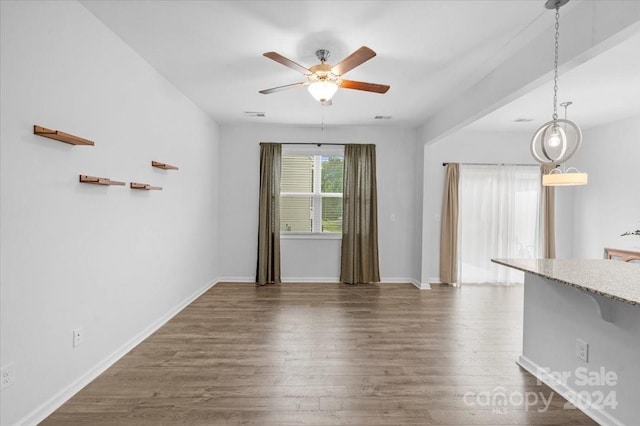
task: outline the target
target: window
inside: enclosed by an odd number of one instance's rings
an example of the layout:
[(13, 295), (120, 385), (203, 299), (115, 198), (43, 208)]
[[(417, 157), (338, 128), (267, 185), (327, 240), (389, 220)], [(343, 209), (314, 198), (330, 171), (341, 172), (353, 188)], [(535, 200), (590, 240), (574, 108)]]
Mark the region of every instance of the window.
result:
[(538, 166), (484, 165), (464, 165), (460, 166), (459, 195), (460, 205), (458, 231), (459, 268), (458, 283), (522, 283), (524, 276), (522, 272), (500, 266), (491, 262), (491, 258), (538, 258), (539, 234), (540, 173)]
[(305, 151), (287, 146), (282, 155), (280, 210), (280, 224), (281, 234), (294, 233), (342, 233), (342, 206), (343, 172), (344, 155), (342, 150), (317, 148), (313, 151), (309, 151), (309, 147), (305, 147)]

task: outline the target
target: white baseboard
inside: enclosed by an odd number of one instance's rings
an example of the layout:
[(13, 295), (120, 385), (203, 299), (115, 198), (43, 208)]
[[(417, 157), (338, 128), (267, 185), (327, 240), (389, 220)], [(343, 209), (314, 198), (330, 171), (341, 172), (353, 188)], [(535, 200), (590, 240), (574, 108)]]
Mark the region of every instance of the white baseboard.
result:
[[(340, 283), (339, 278), (333, 277), (287, 277), (282, 279), (282, 283)], [(424, 289), (429, 289), (428, 284), (422, 284), (422, 286), (414, 280), (410, 278), (389, 278), (385, 277), (380, 280), (379, 284), (383, 285), (386, 284), (412, 284), (419, 288)]]
[(41, 422), (83, 388), (105, 371), (126, 354), (165, 324), (182, 310), (207, 291), (212, 287), (217, 284), (217, 281), (212, 281), (201, 288), (188, 297), (167, 313), (151, 324), (144, 330), (139, 333), (106, 358), (67, 387), (39, 406), (17, 423), (19, 425), (36, 425)]
[[(282, 283), (340, 283), (339, 277), (282, 277)], [(429, 283), (420, 283), (414, 279), (410, 278), (389, 278), (385, 277), (381, 279), (381, 284), (393, 284), (402, 283), (406, 284), (410, 283), (420, 289), (430, 289)], [(220, 277), (216, 282), (245, 283), (255, 283), (255, 277)]]
[(421, 290), (430, 290), (431, 288), (430, 284), (428, 283), (420, 283), (420, 282), (416, 280), (412, 280), (411, 283), (416, 287)]
[(428, 280), (429, 283), (434, 284), (444, 284), (440, 281), (439, 277), (429, 277)]
[(412, 278), (381, 278), (381, 284), (411, 284), (417, 288), (423, 290), (432, 288), (428, 283), (421, 283), (417, 280)]
[[(526, 370), (539, 380), (547, 385), (554, 391), (569, 401), (576, 401), (576, 391), (547, 373), (544, 369), (526, 357), (521, 355), (516, 363)], [(600, 425), (605, 426), (626, 426), (610, 414), (604, 410), (592, 407), (586, 408), (577, 408)]]
[(340, 283), (339, 278), (333, 277), (283, 277), (282, 280), (283, 283)]
[(257, 277), (253, 276), (247, 276), (235, 277), (231, 276), (229, 277), (219, 277), (217, 281), (219, 283), (225, 282), (236, 283), (255, 283)]
[(411, 278), (407, 278), (403, 277), (398, 278), (390, 277), (381, 277), (380, 283), (383, 284), (407, 284), (412, 283), (415, 281)]

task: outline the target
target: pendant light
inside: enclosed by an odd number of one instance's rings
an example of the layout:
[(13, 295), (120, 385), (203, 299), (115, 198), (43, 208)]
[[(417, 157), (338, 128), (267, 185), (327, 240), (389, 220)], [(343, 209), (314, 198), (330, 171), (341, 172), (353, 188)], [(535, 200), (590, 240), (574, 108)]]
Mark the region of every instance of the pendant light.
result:
[[(548, 0), (544, 6), (548, 9), (555, 9), (555, 41), (553, 103), (553, 109), (552, 120), (543, 124), (536, 132), (531, 141), (531, 152), (536, 161), (542, 164), (553, 164), (557, 165), (566, 162), (578, 151), (582, 141), (582, 132), (576, 124), (566, 119), (566, 108), (570, 103), (565, 106), (565, 119), (559, 119), (557, 112), (558, 70), (559, 35), (559, 8), (570, 0)], [(587, 184), (587, 173), (577, 173), (582, 176), (572, 176), (577, 174), (569, 171), (578, 169), (570, 168), (563, 172), (560, 168), (556, 168), (549, 174), (543, 176), (543, 186), (559, 186), (582, 185)], [(571, 176), (562, 176), (566, 174)]]
[[(558, 166), (549, 172), (549, 173), (542, 176), (542, 182), (543, 186), (573, 186), (586, 185), (588, 182), (588, 177), (587, 173), (583, 173), (574, 167), (569, 167), (563, 171), (562, 166)], [(563, 122), (568, 122), (567, 117), (567, 108), (572, 104), (571, 100), (560, 104), (560, 106), (564, 107), (565, 113)], [(561, 129), (566, 135), (566, 131), (561, 128)], [(567, 126), (563, 124), (563, 128)]]

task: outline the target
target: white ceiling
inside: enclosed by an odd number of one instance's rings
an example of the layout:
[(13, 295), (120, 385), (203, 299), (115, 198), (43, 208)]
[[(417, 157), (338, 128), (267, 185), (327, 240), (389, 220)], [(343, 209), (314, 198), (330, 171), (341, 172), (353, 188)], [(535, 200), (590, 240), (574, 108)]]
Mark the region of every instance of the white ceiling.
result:
[[(472, 86), (515, 51), (544, 31), (552, 31), (554, 13), (544, 9), (544, 0), (508, 1), (212, 1), (95, 1), (83, 0), (83, 4), (181, 91), (221, 124), (233, 124), (250, 122), (317, 125), (324, 121), (325, 125), (389, 125), (418, 126), (450, 99)], [(640, 114), (639, 54), (629, 54), (631, 48), (639, 51), (637, 36), (604, 61), (591, 60), (561, 77), (561, 100), (573, 100), (569, 118), (600, 118), (603, 111), (616, 104), (615, 113), (632, 109)], [(316, 63), (315, 50), (322, 48), (332, 51), (329, 62), (335, 64), (362, 45), (372, 48), (379, 55), (347, 74), (348, 79), (391, 85), (391, 90), (385, 95), (342, 89), (335, 95), (332, 106), (322, 108), (303, 87), (267, 95), (257, 93), (262, 89), (304, 81), (303, 75), (262, 56), (264, 52), (275, 51), (307, 67)], [(495, 112), (476, 125), (481, 129), (514, 127), (513, 118), (534, 118), (533, 129), (550, 116), (550, 88), (542, 88)], [(266, 112), (266, 118), (244, 117), (244, 111)], [(632, 93), (622, 82), (630, 77), (639, 91)], [(392, 120), (373, 120), (375, 115), (390, 115)], [(562, 11), (573, 8), (573, 0)]]
[[(584, 63), (559, 76), (558, 113), (560, 118), (564, 118), (564, 109), (559, 104), (566, 101), (574, 102), (567, 108), (567, 117), (578, 124), (583, 130), (640, 114), (640, 32)], [(553, 106), (553, 81), (549, 82), (489, 114), (467, 127), (469, 129), (482, 130), (525, 131), (533, 134), (536, 129), (552, 118)], [(532, 119), (530, 122), (514, 122), (520, 118)]]

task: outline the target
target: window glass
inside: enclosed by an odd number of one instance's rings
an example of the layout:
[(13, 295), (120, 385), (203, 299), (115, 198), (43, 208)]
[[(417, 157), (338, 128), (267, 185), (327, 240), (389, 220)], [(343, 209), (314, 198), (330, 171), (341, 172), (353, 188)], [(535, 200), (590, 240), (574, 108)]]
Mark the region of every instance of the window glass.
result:
[(280, 228), (282, 234), (291, 233), (342, 233), (342, 195), (344, 158), (342, 153), (333, 152), (329, 153), (283, 153), (282, 157), (280, 207)]

